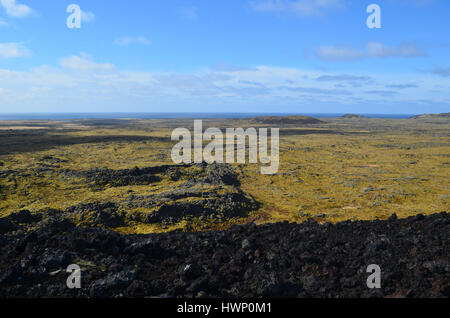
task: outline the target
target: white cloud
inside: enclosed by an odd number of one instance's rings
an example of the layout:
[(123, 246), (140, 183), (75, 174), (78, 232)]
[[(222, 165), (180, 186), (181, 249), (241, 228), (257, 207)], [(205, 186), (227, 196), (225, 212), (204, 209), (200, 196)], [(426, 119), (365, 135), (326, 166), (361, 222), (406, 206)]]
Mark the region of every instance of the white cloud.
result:
[(393, 96), (397, 94), (398, 94), (398, 92), (390, 90), (370, 90), (368, 91), (364, 91), (364, 93), (369, 94), (375, 95), (388, 97)]
[(343, 6), (343, 0), (265, 0), (263, 1), (250, 2), (252, 7), (255, 11), (267, 12), (284, 13), (291, 13), (302, 16), (313, 16), (322, 15), (326, 13), (327, 11), (339, 8)]
[(318, 58), (328, 61), (350, 61), (368, 58), (390, 58), (395, 57), (412, 58), (426, 56), (426, 53), (413, 44), (403, 44), (399, 46), (389, 46), (376, 42), (368, 42), (364, 50), (342, 45), (340, 46), (323, 46), (316, 48), (315, 53)]
[(23, 44), (19, 43), (12, 42), (10, 43), (0, 43), (0, 58), (6, 58), (4, 59), (26, 57), (30, 55), (30, 52)]
[(416, 84), (389, 84), (384, 86), (387, 88), (396, 89), (405, 89), (416, 88), (420, 87)]
[(369, 42), (366, 47), (367, 53), (369, 57), (376, 57), (380, 58), (391, 57), (416, 57), (425, 56), (426, 53), (413, 44), (403, 44), (397, 47), (390, 47), (380, 43), (374, 42)]
[(60, 64), (63, 68), (75, 71), (87, 72), (92, 71), (108, 71), (116, 69), (113, 64), (105, 63), (95, 63), (89, 55), (81, 53), (79, 57), (75, 55), (70, 57), (60, 59)]
[(81, 21), (84, 22), (91, 22), (95, 20), (95, 14), (91, 12), (87, 12), (81, 11)]
[(316, 79), (317, 81), (328, 82), (370, 82), (374, 80), (371, 77), (367, 76), (360, 76), (345, 74), (339, 74), (335, 75), (323, 75), (319, 77)]
[(316, 54), (320, 59), (330, 61), (348, 61), (360, 59), (364, 58), (365, 56), (364, 52), (347, 46), (322, 46), (314, 50)]
[(219, 63), (212, 66), (213, 70), (219, 72), (228, 72), (247, 71), (257, 71), (257, 69), (253, 67), (242, 67), (233, 65), (226, 63)]
[(5, 10), (7, 15), (12, 17), (19, 18), (25, 17), (29, 15), (32, 11), (32, 9), (26, 5), (20, 4), (15, 0), (0, 0), (0, 4)]
[(117, 45), (123, 46), (127, 46), (133, 44), (138, 44), (147, 45), (151, 44), (151, 41), (149, 40), (144, 36), (133, 37), (131, 36), (125, 36), (115, 40), (114, 43)]
[[(319, 107), (318, 105), (347, 105), (383, 103), (392, 105), (392, 103), (405, 104), (411, 101), (423, 99), (436, 103), (442, 103), (450, 98), (448, 91), (444, 90), (438, 94), (433, 90), (443, 80), (423, 73), (389, 75), (353, 73), (339, 73), (269, 66), (237, 67), (228, 66), (227, 70), (211, 68), (194, 72), (142, 72), (122, 70), (110, 63), (99, 63), (85, 53), (62, 58), (58, 67), (43, 66), (27, 71), (15, 71), (0, 69), (0, 86), (3, 90), (0, 96), (0, 112), (13, 108), (19, 111), (33, 110), (58, 112), (69, 111), (117, 111), (124, 108), (130, 111), (157, 111), (162, 107), (168, 111), (180, 110), (180, 107), (196, 107), (196, 111), (230, 109), (238, 110), (250, 105), (261, 112), (263, 105), (269, 105), (266, 111), (273, 111), (274, 104), (282, 110), (283, 104), (294, 108), (300, 105)], [(408, 83), (413, 76), (420, 85), (412, 90), (401, 89), (393, 86), (386, 90), (386, 84)], [(311, 112), (311, 109), (299, 109), (299, 112)], [(360, 84), (353, 87), (353, 81)]]

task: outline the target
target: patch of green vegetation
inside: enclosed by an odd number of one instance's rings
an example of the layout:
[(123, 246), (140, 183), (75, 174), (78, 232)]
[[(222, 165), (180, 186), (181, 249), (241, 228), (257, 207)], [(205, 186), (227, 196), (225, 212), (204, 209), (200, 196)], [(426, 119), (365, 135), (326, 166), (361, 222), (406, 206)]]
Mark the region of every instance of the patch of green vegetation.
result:
[[(418, 213), (429, 214), (448, 210), (449, 200), (450, 124), (448, 118), (428, 118), (424, 120), (357, 119), (352, 121), (344, 118), (329, 119), (312, 125), (299, 122), (300, 118), (290, 118), (298, 122), (278, 120), (276, 125), (256, 120), (264, 127), (280, 127), (280, 170), (273, 176), (260, 175), (260, 165), (233, 165), (239, 176), (242, 191), (255, 199), (260, 204), (258, 209), (243, 217), (239, 216), (211, 218), (194, 215), (169, 224), (142, 222), (143, 218), (156, 212), (163, 205), (214, 208), (211, 202), (236, 192), (235, 188), (225, 185), (215, 186), (192, 183), (189, 187), (185, 184), (197, 179), (203, 168), (192, 166), (157, 174), (159, 179), (154, 182), (131, 182), (119, 180), (96, 187), (83, 176), (68, 172), (84, 172), (96, 169), (121, 170), (171, 165), (170, 152), (174, 143), (169, 140), (172, 129), (178, 127), (192, 127), (192, 121), (180, 120), (126, 120), (107, 123), (82, 121), (68, 123), (54, 122), (41, 122), (33, 124), (28, 122), (7, 123), (13, 130), (0, 130), (0, 218), (25, 208), (34, 212), (44, 212), (49, 208), (63, 211), (79, 204), (110, 202), (118, 206), (117, 214), (125, 220), (125, 224), (111, 228), (122, 233), (144, 233), (186, 230), (200, 231), (226, 228), (233, 225), (252, 221), (258, 223), (283, 221), (300, 222), (313, 218), (320, 222), (335, 222), (350, 220), (384, 219), (395, 213), (400, 217), (407, 217)], [(253, 127), (255, 120), (215, 120), (204, 121), (204, 127)], [(177, 199), (163, 199), (167, 194), (174, 193), (179, 189), (189, 189), (197, 194)], [(74, 216), (76, 224), (84, 226), (94, 221), (94, 213)], [(155, 199), (164, 200), (153, 206), (148, 202)], [(134, 206), (129, 202), (141, 202), (143, 206)], [(223, 212), (219, 206), (216, 214)], [(40, 125), (46, 129), (35, 129)]]

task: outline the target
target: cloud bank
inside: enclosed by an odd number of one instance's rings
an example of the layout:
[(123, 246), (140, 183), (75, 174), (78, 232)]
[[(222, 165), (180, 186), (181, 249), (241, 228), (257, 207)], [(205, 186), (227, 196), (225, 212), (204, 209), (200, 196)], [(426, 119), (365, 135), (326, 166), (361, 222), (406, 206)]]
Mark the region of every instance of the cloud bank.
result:
[(288, 13), (294, 14), (300, 16), (318, 16), (323, 15), (329, 11), (335, 9), (343, 7), (343, 0), (265, 0), (263, 1), (254, 1), (250, 3), (253, 10), (261, 12)]
[(10, 43), (0, 43), (0, 58), (6, 59), (15, 58), (27, 57), (31, 54), (30, 52), (23, 44), (19, 43), (12, 42)]
[(422, 57), (428, 54), (413, 44), (402, 44), (398, 46), (390, 46), (377, 42), (368, 42), (366, 45), (364, 50), (342, 45), (340, 46), (322, 46), (315, 49), (315, 55), (320, 59), (326, 61), (352, 61), (373, 58), (391, 58), (395, 57), (410, 58)]
[[(388, 105), (413, 105), (424, 108), (431, 103), (448, 108), (449, 103), (448, 90), (444, 87), (437, 93), (442, 82), (438, 76), (432, 78), (427, 74), (414, 74), (416, 85), (410, 82), (411, 74), (397, 74), (395, 78), (387, 77), (381, 74), (341, 73), (269, 66), (240, 67), (229, 65), (225, 67), (213, 67), (195, 72), (150, 72), (123, 70), (111, 63), (95, 61), (90, 55), (80, 54), (61, 58), (57, 67), (43, 66), (26, 71), (15, 71), (0, 69), (0, 113), (14, 108), (17, 112), (35, 110), (56, 112), (73, 111), (92, 111), (103, 112), (123, 110), (132, 111), (182, 111), (195, 106), (198, 111), (273, 111), (275, 105), (279, 112), (295, 109), (299, 112), (321, 112), (321, 105), (327, 105), (326, 112), (332, 107), (336, 107), (336, 112), (360, 109), (361, 105), (378, 105), (375, 109), (380, 112)], [(392, 113), (392, 108), (384, 110)]]
[(15, 0), (0, 0), (0, 4), (4, 9), (7, 15), (14, 18), (22, 18), (27, 16), (32, 13), (32, 9), (26, 5), (20, 4)]

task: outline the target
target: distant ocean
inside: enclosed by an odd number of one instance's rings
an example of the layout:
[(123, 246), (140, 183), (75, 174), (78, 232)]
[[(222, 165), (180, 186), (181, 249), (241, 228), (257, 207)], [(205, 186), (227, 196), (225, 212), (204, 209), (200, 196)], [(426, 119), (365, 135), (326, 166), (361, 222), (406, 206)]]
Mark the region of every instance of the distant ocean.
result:
[[(67, 121), (81, 119), (121, 119), (126, 118), (149, 119), (174, 119), (178, 118), (191, 119), (203, 119), (226, 118), (240, 119), (241, 118), (249, 118), (259, 116), (289, 116), (296, 115), (309, 116), (317, 118), (326, 118), (341, 117), (344, 113), (0, 113), (0, 120), (60, 120)], [(359, 114), (369, 118), (378, 118), (405, 119), (414, 116), (414, 114)]]

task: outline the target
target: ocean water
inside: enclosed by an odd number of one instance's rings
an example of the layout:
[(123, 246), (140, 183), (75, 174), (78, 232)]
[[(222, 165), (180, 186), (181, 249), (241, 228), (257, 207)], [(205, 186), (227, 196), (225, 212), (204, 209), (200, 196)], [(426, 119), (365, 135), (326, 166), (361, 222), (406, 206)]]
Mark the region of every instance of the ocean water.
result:
[[(229, 118), (237, 119), (244, 118), (249, 118), (259, 116), (281, 116), (296, 115), (309, 116), (317, 118), (326, 118), (341, 117), (344, 113), (0, 113), (0, 120), (60, 120), (67, 121), (81, 119), (117, 119), (126, 118), (149, 119), (174, 119), (178, 118), (195, 119)], [(414, 114), (360, 114), (368, 118), (378, 118), (405, 119), (414, 116)]]

